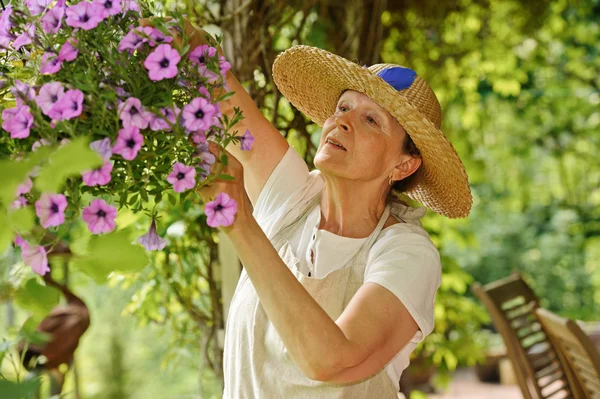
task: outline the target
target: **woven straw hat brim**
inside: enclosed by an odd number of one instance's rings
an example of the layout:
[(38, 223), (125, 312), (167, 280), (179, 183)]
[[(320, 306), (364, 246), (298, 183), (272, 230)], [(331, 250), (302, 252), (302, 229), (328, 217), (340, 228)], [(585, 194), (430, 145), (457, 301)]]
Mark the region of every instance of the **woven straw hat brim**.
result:
[[(405, 194), (437, 213), (452, 218), (468, 217), (473, 202), (467, 175), (463, 164), (452, 145), (439, 129), (426, 117), (422, 114), (399, 92), (370, 70), (322, 49), (308, 46), (295, 46), (281, 53), (276, 59), (273, 65), (273, 78), (280, 92), (298, 109), (320, 126), (335, 112), (340, 95), (346, 90), (354, 90), (367, 95), (398, 120), (410, 136), (421, 153), (423, 163), (418, 173), (417, 183)], [(416, 79), (413, 85), (419, 83)]]

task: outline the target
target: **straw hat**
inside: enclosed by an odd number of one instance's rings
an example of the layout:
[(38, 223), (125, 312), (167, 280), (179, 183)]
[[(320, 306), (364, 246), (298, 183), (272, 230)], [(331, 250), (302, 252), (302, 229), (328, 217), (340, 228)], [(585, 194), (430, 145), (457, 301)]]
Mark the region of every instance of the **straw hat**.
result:
[(413, 185), (405, 194), (434, 211), (450, 218), (466, 217), (471, 209), (472, 197), (464, 166), (452, 145), (440, 130), (441, 122), (441, 109), (435, 94), (425, 81), (410, 69), (395, 64), (377, 64), (366, 68), (322, 49), (306, 46), (295, 46), (281, 53), (273, 63), (273, 78), (279, 90), (292, 104), (320, 126), (335, 112), (340, 95), (346, 90), (354, 90), (367, 95), (396, 118), (412, 139), (422, 156), (422, 165)]

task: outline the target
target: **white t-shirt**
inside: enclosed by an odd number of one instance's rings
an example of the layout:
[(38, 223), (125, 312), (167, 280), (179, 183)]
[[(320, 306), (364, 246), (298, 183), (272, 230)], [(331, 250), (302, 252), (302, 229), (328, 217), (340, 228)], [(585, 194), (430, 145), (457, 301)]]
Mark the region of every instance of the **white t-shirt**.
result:
[[(392, 360), (385, 368), (388, 375), (398, 389), (401, 372), (409, 365), (409, 357), (416, 345), (432, 332), (434, 325), (434, 303), (437, 290), (441, 283), (441, 265), (438, 251), (423, 228), (410, 223), (397, 223), (382, 230), (370, 250), (364, 276), (364, 282), (377, 283), (390, 291), (400, 299), (420, 328), (412, 339)], [(324, 189), (324, 182), (318, 170), (310, 172), (305, 162), (291, 146), (264, 185), (252, 213), (267, 236), (271, 237), (283, 227), (288, 225), (317, 193)], [(306, 275), (316, 278), (323, 278), (329, 273), (342, 267), (355, 255), (367, 238), (352, 238), (344, 237), (319, 229), (321, 210), (319, 203), (295, 231), (291, 232), (290, 244), (300, 261), (299, 270)], [(316, 255), (313, 265), (310, 252), (314, 247)]]

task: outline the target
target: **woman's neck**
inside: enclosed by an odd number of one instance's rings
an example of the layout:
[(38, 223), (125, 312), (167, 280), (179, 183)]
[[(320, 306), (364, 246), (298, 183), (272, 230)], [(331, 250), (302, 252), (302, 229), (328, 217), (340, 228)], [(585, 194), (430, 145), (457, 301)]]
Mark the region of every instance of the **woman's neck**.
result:
[(376, 227), (384, 211), (386, 204), (387, 192), (386, 188), (374, 182), (341, 179), (337, 178), (333, 179), (323, 176), (325, 185), (321, 199), (321, 220), (319, 228), (341, 236), (352, 238), (361, 238), (368, 237)]

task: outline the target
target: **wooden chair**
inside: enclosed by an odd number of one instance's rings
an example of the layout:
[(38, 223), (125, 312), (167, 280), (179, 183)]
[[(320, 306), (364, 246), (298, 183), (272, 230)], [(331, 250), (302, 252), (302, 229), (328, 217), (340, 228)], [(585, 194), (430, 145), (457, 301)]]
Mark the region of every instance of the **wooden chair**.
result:
[(590, 338), (577, 323), (572, 320), (563, 318), (546, 309), (538, 308), (536, 314), (541, 323), (545, 328), (554, 344), (558, 349), (560, 357), (564, 367), (569, 367), (573, 372), (574, 376), (582, 390), (586, 399), (600, 399), (600, 354)]
[(494, 325), (503, 338), (507, 349), (507, 354), (513, 365), (518, 383), (525, 399), (565, 399), (570, 398), (577, 399), (581, 398), (578, 389), (572, 389), (573, 375), (572, 371), (563, 367), (556, 350), (536, 316), (535, 311), (539, 306), (539, 299), (518, 272), (510, 276), (483, 286), (477, 283), (473, 285), (472, 289), (475, 294), (483, 303), (490, 313)]

